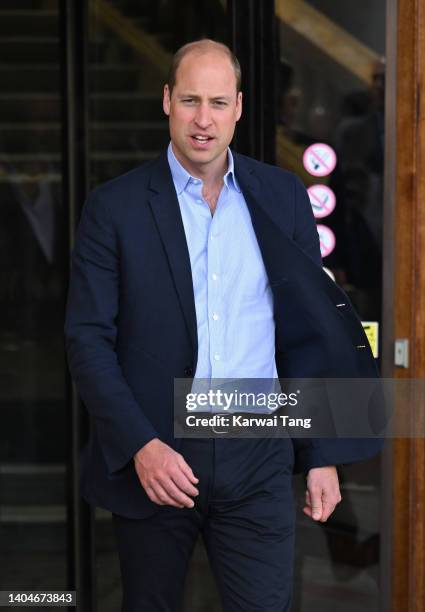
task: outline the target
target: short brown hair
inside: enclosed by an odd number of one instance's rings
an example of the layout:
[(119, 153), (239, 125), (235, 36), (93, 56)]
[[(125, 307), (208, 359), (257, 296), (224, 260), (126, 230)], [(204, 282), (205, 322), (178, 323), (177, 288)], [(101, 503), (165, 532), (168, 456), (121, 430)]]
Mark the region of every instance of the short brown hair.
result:
[(241, 90), (241, 68), (238, 59), (228, 46), (220, 42), (205, 38), (190, 42), (179, 48), (172, 59), (168, 74), (168, 78), (167, 82), (171, 96), (174, 87), (176, 83), (176, 77), (177, 71), (181, 62), (186, 55), (193, 51), (206, 52), (214, 49), (222, 51), (229, 59), (233, 67), (236, 80), (236, 90), (238, 94)]

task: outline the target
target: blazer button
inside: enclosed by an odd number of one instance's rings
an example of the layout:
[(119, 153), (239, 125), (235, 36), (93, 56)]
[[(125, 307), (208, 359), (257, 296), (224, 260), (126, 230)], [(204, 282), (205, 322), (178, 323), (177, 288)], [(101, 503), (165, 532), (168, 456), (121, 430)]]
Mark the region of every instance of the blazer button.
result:
[(191, 377), (193, 375), (193, 371), (192, 367), (189, 367), (189, 366), (184, 369), (184, 374), (189, 377)]

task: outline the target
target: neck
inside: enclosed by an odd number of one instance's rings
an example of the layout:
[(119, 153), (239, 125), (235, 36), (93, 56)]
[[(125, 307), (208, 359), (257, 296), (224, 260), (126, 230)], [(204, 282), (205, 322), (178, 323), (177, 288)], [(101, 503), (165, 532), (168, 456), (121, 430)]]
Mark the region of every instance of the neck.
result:
[(173, 152), (176, 158), (186, 171), (194, 177), (201, 179), (206, 187), (209, 188), (223, 184), (223, 178), (228, 169), (228, 161), (227, 150), (217, 159), (210, 164), (205, 164), (201, 165), (193, 164), (187, 159), (181, 156), (179, 152), (174, 149), (173, 144), (172, 147)]

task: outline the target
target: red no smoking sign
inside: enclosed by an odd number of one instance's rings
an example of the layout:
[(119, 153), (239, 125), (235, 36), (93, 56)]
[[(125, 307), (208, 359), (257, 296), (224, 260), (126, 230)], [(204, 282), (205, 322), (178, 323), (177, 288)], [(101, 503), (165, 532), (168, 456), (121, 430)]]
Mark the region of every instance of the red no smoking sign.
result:
[(306, 149), (303, 155), (303, 163), (306, 170), (308, 172), (312, 175), (318, 177), (323, 177), (329, 175), (335, 168), (337, 159), (335, 151), (329, 145), (322, 143), (315, 143)]
[(334, 250), (336, 242), (335, 236), (331, 229), (324, 225), (318, 224), (317, 229), (319, 235), (321, 255), (323, 258), (327, 256)]
[(315, 218), (324, 218), (332, 213), (336, 204), (336, 198), (334, 192), (328, 186), (317, 184), (309, 187), (307, 191), (309, 195), (310, 201)]

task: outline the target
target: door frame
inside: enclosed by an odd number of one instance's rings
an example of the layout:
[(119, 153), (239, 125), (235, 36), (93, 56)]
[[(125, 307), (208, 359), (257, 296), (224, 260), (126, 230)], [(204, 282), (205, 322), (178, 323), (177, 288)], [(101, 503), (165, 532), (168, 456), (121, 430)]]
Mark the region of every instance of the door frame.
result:
[[(387, 357), (385, 373), (397, 379), (425, 379), (425, 276), (421, 267), (425, 257), (425, 152), (425, 85), (423, 77), (425, 70), (425, 7), (421, 0), (388, 0), (388, 30), (389, 80), (387, 94), (387, 126), (389, 138), (386, 149), (386, 187), (387, 227), (384, 236), (387, 260), (384, 264), (384, 303), (389, 304), (384, 312), (385, 346)], [(390, 595), (383, 610), (422, 612), (425, 605), (425, 438), (395, 439), (388, 443), (384, 461), (384, 481), (389, 512), (386, 517), (384, 537), (390, 544), (390, 550), (384, 550), (383, 568), (386, 572), (387, 591)], [(409, 342), (409, 368), (394, 367), (394, 340), (405, 337)]]

